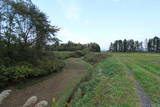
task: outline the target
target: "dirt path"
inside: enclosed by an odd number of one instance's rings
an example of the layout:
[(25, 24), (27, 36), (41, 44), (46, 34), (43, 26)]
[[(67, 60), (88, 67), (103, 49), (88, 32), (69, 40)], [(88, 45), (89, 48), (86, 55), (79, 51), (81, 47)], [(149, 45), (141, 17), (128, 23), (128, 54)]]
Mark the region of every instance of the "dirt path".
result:
[(136, 88), (138, 96), (139, 94), (140, 101), (142, 105), (142, 107), (152, 107), (152, 104), (154, 104), (147, 95), (144, 91), (142, 87), (141, 86), (137, 80), (136, 84)]
[(70, 85), (76, 79), (77, 79), (81, 78), (84, 74), (85, 73), (81, 71), (84, 70), (88, 69), (87, 68), (86, 64), (79, 59), (75, 58), (71, 58), (67, 60), (66, 59), (67, 64), (63, 71), (64, 72), (58, 72), (60, 73), (53, 74), (44, 79), (36, 80), (35, 80), (35, 84), (27, 85), (27, 88), (26, 86), (21, 89), (17, 89), (15, 86), (10, 88), (12, 91), (11, 95), (3, 101), (2, 105), (0, 105), (0, 107), (22, 107), (26, 100), (32, 96), (36, 96), (38, 97), (38, 101), (45, 100), (49, 102), (49, 107), (51, 106), (51, 101), (53, 97), (56, 98), (58, 98), (62, 93), (66, 91), (67, 87), (68, 89)]
[(125, 59), (125, 62), (124, 62), (121, 60), (117, 59), (122, 65), (123, 63), (123, 67), (124, 65), (129, 76), (132, 76), (135, 81), (135, 86), (136, 84), (135, 89), (136, 87), (136, 92), (139, 98), (139, 101), (142, 107), (152, 107), (152, 103), (153, 104), (155, 103), (150, 99), (141, 86), (139, 82), (139, 81), (136, 80), (134, 76), (134, 73), (127, 67), (125, 63), (130, 63), (131, 64), (133, 63), (129, 62)]
[[(152, 104), (154, 104), (147, 95), (144, 91), (139, 82), (139, 80), (138, 82), (135, 78), (136, 90), (137, 94), (139, 97), (140, 103), (142, 106), (143, 107), (152, 107)], [(128, 69), (128, 72), (129, 76), (133, 76), (134, 79), (134, 75), (133, 72)]]

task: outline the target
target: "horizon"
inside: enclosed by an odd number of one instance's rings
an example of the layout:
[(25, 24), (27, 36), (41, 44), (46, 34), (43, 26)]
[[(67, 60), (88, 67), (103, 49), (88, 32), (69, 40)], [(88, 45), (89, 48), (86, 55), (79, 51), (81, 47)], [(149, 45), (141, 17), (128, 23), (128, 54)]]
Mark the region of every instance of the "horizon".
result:
[(159, 31), (160, 25), (160, 16), (159, 11), (160, 9), (159, 4), (160, 6), (160, 1), (156, 0), (151, 1), (149, 0), (91, 0), (86, 1), (84, 0), (67, 0), (69, 1), (61, 0), (56, 0), (52, 1), (48, 0), (42, 0), (36, 1), (38, 0), (32, 0), (33, 3), (42, 11), (46, 13), (50, 20), (52, 24), (57, 26), (62, 29), (57, 33), (57, 37), (65, 43), (69, 41), (69, 40), (76, 43), (80, 43), (84, 44), (86, 43), (95, 42), (99, 44), (101, 48), (101, 50), (108, 50), (109, 48), (110, 43), (113, 42), (118, 39), (131, 39), (138, 40), (144, 42), (146, 38), (147, 39), (152, 38), (155, 36), (159, 37), (160, 33)]

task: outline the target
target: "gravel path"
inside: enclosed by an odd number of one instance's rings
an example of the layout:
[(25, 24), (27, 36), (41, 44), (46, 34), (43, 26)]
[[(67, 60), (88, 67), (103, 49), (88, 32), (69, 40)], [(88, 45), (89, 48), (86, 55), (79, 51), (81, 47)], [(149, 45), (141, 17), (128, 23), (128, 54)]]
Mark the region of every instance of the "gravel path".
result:
[[(1, 107), (22, 107), (22, 106), (27, 100), (29, 98), (32, 96), (36, 96), (38, 97), (38, 101), (40, 101), (44, 100), (48, 101), (49, 105), (48, 107), (52, 106), (51, 105), (51, 101), (53, 97), (56, 98), (58, 98), (62, 93), (66, 91), (66, 90), (75, 79), (78, 79), (85, 74), (80, 70), (86, 70), (87, 68), (85, 65), (85, 63), (80, 61), (79, 59), (75, 58), (71, 58), (67, 60), (66, 59), (67, 64), (65, 68), (64, 67), (63, 72), (60, 72), (46, 77), (48, 78), (36, 80), (34, 81), (35, 83), (35, 84), (28, 85), (22, 88), (23, 89), (17, 89), (15, 86), (8, 88), (12, 90), (12, 92), (9, 97), (8, 97), (4, 100), (0, 106)], [(35, 81), (39, 81), (37, 82), (36, 83)]]

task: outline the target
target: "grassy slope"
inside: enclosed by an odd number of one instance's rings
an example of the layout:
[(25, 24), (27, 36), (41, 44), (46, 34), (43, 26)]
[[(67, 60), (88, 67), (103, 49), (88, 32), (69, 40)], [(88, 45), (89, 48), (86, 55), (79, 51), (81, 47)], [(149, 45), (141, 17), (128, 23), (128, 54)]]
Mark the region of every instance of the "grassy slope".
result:
[(93, 72), (92, 79), (82, 84), (81, 85), (77, 93), (75, 98), (72, 102), (71, 106), (74, 107), (138, 107), (140, 106), (138, 100), (138, 98), (136, 94), (135, 83), (134, 79), (132, 77), (128, 76), (128, 72), (127, 74), (126, 69), (115, 57), (112, 57), (105, 60), (105, 61), (97, 65), (96, 69)]

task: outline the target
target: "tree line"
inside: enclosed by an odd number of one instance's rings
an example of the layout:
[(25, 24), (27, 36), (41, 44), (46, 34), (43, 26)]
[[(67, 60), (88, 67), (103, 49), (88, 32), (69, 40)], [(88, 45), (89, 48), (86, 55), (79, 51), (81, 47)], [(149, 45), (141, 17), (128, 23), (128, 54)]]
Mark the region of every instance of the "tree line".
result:
[(90, 51), (95, 52), (100, 52), (100, 46), (96, 43), (83, 44), (79, 43), (75, 43), (71, 41), (68, 41), (68, 43), (64, 43), (60, 44), (58, 42), (51, 45), (46, 46), (46, 49), (50, 51), (75, 51), (87, 49)]
[(126, 40), (127, 39), (121, 40), (117, 40), (112, 43), (112, 41), (109, 48), (109, 50), (112, 52), (140, 52), (144, 51), (149, 52), (160, 52), (160, 38), (156, 36), (153, 38), (148, 40), (146, 39), (144, 43), (142, 42), (132, 40), (134, 39)]
[(148, 44), (148, 52), (160, 52), (160, 38), (156, 36), (157, 37), (155, 37), (151, 39), (149, 39)]

